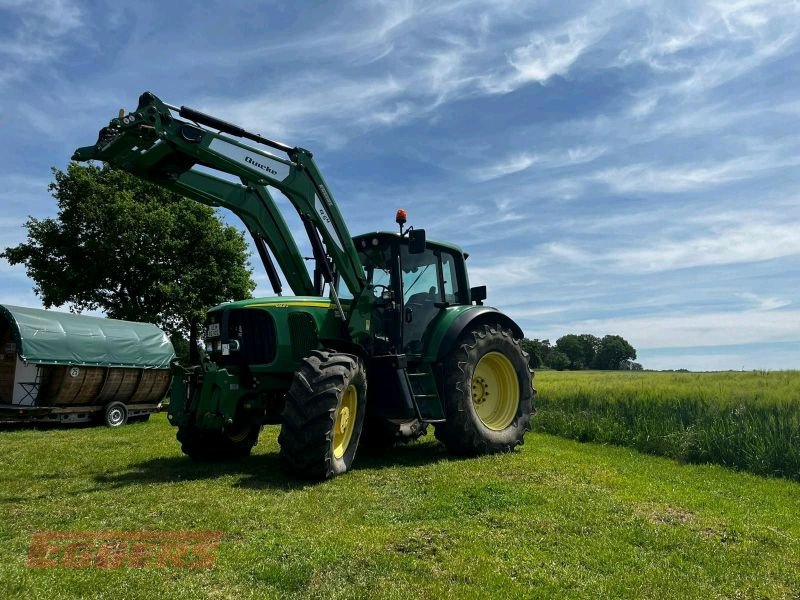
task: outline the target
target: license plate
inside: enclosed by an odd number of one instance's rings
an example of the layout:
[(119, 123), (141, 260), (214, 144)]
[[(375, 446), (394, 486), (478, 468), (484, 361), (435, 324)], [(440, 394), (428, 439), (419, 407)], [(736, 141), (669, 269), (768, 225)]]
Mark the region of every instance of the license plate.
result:
[(220, 323), (211, 323), (208, 327), (207, 337), (210, 338), (220, 337)]

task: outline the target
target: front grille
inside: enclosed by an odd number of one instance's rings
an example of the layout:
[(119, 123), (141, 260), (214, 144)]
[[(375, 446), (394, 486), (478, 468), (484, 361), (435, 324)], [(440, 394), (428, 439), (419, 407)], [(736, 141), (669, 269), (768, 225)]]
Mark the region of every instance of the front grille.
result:
[[(262, 365), (271, 363), (275, 359), (276, 351), (276, 338), (274, 321), (271, 315), (265, 311), (254, 309), (234, 309), (221, 313), (217, 312), (211, 316), (207, 330), (206, 347), (214, 361), (221, 365)], [(233, 340), (239, 341), (239, 350), (225, 355), (222, 350), (223, 346)], [(214, 323), (219, 323), (219, 337), (212, 337), (208, 335)]]
[(308, 356), (311, 351), (319, 347), (319, 341), (315, 323), (312, 317), (306, 312), (294, 312), (289, 315), (288, 319), (293, 358), (298, 361)]

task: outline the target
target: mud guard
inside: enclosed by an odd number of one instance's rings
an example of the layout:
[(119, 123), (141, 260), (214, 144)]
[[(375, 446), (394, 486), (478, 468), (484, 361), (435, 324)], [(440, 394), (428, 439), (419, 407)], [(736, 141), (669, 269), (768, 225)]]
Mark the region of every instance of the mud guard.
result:
[(439, 346), (437, 354), (437, 361), (442, 359), (449, 354), (464, 331), (469, 328), (491, 323), (497, 323), (504, 327), (511, 329), (514, 337), (520, 339), (524, 337), (524, 333), (518, 324), (509, 317), (495, 308), (484, 306), (479, 306), (465, 311), (458, 315), (449, 326)]

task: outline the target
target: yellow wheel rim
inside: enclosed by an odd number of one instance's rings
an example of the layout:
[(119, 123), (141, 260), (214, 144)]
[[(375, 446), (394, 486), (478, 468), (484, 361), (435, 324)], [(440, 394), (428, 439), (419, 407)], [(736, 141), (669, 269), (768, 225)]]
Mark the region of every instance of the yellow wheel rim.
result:
[(497, 431), (505, 429), (514, 419), (519, 408), (520, 398), (519, 384), (516, 372), (510, 360), (504, 355), (498, 352), (489, 352), (480, 359), (473, 372), (472, 385), (472, 400), (476, 413), (481, 421), (487, 428)]
[(355, 426), (358, 402), (358, 395), (356, 387), (351, 384), (346, 389), (342, 396), (337, 413), (334, 427), (333, 446), (333, 453), (335, 458), (339, 459), (343, 457), (350, 443)]

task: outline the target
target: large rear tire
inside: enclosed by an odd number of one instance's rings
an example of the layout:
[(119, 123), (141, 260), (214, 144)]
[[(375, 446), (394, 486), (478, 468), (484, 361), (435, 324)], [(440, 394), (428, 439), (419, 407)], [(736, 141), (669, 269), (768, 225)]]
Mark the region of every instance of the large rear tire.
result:
[(366, 409), (367, 383), (364, 366), (358, 358), (352, 355), (327, 350), (313, 352), (304, 360), (296, 373), (286, 398), (279, 438), (281, 464), (286, 472), (298, 477), (319, 480), (327, 479), (346, 472), (351, 468), (362, 432)]
[(510, 331), (496, 325), (485, 325), (464, 333), (457, 347), (444, 361), (446, 383), (445, 404), (446, 422), (435, 425), (435, 436), (446, 445), (451, 452), (463, 455), (474, 455), (509, 452), (524, 442), (524, 434), (529, 430), (534, 392), (527, 357)]
[(176, 435), (177, 440), (181, 443), (182, 452), (196, 461), (201, 462), (232, 460), (249, 456), (258, 439), (261, 428), (261, 424), (249, 423), (242, 423), (227, 427), (221, 431), (201, 429), (192, 424), (180, 426)]

